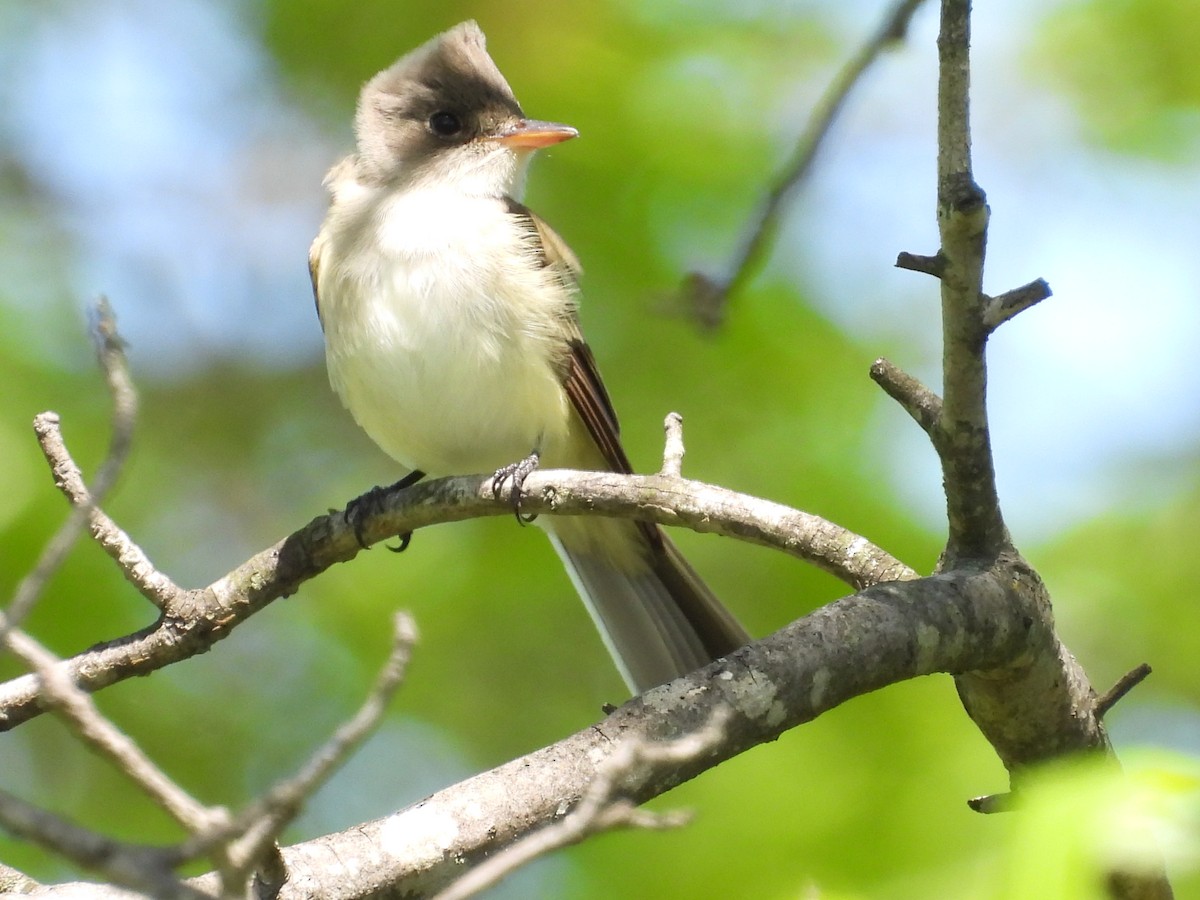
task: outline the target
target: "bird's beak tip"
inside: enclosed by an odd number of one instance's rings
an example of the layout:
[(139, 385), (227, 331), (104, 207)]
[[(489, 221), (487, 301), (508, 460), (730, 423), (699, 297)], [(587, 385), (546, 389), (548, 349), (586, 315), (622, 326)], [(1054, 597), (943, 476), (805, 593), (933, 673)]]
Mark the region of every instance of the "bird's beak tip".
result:
[(541, 149), (579, 136), (577, 129), (567, 125), (551, 122), (528, 119), (519, 119), (501, 132), (494, 135), (492, 139), (509, 147), (521, 149)]

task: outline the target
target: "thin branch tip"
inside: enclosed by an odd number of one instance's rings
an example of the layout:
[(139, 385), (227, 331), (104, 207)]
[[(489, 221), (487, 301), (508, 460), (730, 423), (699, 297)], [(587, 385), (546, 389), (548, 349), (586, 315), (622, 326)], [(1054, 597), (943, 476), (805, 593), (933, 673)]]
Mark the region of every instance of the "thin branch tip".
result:
[(835, 76), (819, 99), (793, 151), (791, 158), (775, 176), (760, 204), (741, 246), (729, 266), (728, 274), (718, 279), (693, 273), (685, 282), (683, 295), (690, 303), (693, 314), (704, 326), (712, 328), (724, 321), (729, 300), (757, 271), (768, 255), (788, 198), (810, 172), (820, 149), (831, 132), (835, 121), (855, 88), (883, 52), (899, 43), (907, 34), (912, 17), (923, 0), (897, 0), (885, 14), (872, 34), (867, 37)]
[(128, 345), (120, 335), (117, 326), (115, 312), (106, 295), (100, 295), (89, 309), (89, 324), (92, 337), (100, 351), (123, 351)]
[(877, 384), (908, 413), (913, 420), (928, 434), (932, 436), (941, 415), (941, 399), (921, 382), (886, 359), (881, 357), (875, 360), (870, 369), (870, 377)]
[(39, 435), (48, 430), (61, 427), (61, 416), (55, 411), (51, 410), (47, 410), (35, 415), (33, 419), (33, 423), (35, 434)]
[(708, 331), (713, 331), (723, 324), (728, 303), (728, 298), (734, 284), (729, 278), (720, 280), (694, 270), (686, 275), (678, 291), (677, 303), (670, 305), (683, 308), (701, 327)]
[(1015, 801), (1014, 793), (1005, 792), (972, 798), (967, 801), (969, 808), (978, 813), (988, 815), (1008, 812), (1013, 809)]
[(1153, 672), (1150, 665), (1146, 663), (1141, 663), (1121, 677), (1106, 693), (1097, 699), (1095, 707), (1095, 713), (1097, 717), (1103, 719), (1112, 708)]
[(1039, 278), (1027, 284), (995, 297), (987, 298), (984, 304), (983, 317), (984, 324), (989, 332), (996, 330), (1000, 325), (1010, 320), (1027, 309), (1052, 296), (1051, 288), (1044, 279)]
[(415, 619), (411, 614), (402, 610), (396, 612), (393, 617), (393, 626), (395, 647), (399, 649), (411, 649), (419, 641), (419, 634)]
[(931, 256), (915, 254), (905, 251), (899, 253), (895, 263), (895, 267), (939, 278), (943, 275), (946, 265), (946, 258), (940, 250), (937, 254)]
[(683, 437), (683, 418), (678, 412), (671, 412), (666, 417), (664, 423), (665, 437), (662, 466), (660, 474), (673, 477), (681, 477), (682, 471), (682, 463), (685, 452)]

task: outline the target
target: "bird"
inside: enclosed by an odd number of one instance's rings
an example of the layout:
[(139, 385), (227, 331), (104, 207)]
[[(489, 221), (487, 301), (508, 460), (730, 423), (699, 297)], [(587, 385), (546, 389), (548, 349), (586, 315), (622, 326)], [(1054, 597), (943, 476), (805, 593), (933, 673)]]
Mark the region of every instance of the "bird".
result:
[[(331, 204), (308, 256), (331, 386), (360, 427), (383, 451), (409, 471), (403, 485), (425, 476), (494, 472), (495, 490), (508, 481), (516, 498), (525, 475), (538, 466), (630, 473), (634, 471), (621, 444), (616, 414), (578, 320), (580, 264), (563, 239), (520, 200), (533, 153), (577, 136), (571, 126), (528, 118), (486, 48), (486, 38), (475, 21), (466, 21), (432, 38), (365, 82), (355, 114), (356, 151), (331, 168), (325, 180)], [(538, 522), (548, 534), (628, 688), (636, 695), (726, 656), (749, 641), (750, 637), (656, 524), (598, 517), (542, 516)]]

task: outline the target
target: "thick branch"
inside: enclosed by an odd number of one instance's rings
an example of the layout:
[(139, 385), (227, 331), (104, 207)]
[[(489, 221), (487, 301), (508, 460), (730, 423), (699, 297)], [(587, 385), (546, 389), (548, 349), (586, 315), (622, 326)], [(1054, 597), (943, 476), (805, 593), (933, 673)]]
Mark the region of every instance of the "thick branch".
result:
[[(943, 336), (943, 398), (939, 421), (931, 434), (942, 464), (950, 534), (938, 570), (947, 571), (1012, 556), (1015, 576), (1025, 582), (1030, 627), (1053, 635), (1054, 625), (1049, 600), (1035, 573), (1016, 556), (1001, 514), (995, 479), (986, 406), (985, 342), (990, 333), (1004, 321), (1048, 295), (1046, 283), (1037, 282), (996, 298), (987, 298), (982, 289), (989, 212), (984, 192), (975, 182), (972, 171), (969, 94), (970, 0), (943, 0), (939, 35), (938, 132), (938, 209)], [(1056, 639), (1035, 642), (1029, 654), (1000, 667), (972, 667), (956, 674), (956, 685), (965, 708), (1015, 776), (1028, 764), (1088, 747), (1111, 752), (1091, 685), (1069, 651)], [(1171, 897), (1171, 888), (1163, 875), (1134, 876), (1118, 872), (1110, 880), (1110, 891), (1118, 898)], [(1059, 672), (1063, 680), (1050, 691), (1041, 690), (1046, 672)], [(1060, 728), (1046, 728), (1058, 719)]]
[[(1006, 764), (1015, 770), (1064, 751), (1103, 750), (1106, 738), (1095, 714), (1095, 698), (1070, 654), (1062, 648), (1042, 613), (1045, 595), (1034, 574), (1017, 558), (1008, 558), (983, 571), (951, 573), (874, 587), (835, 602), (697, 672), (632, 699), (601, 722), (559, 742), (446, 789), (394, 815), (282, 850), (282, 859), (289, 876), (277, 895), (281, 900), (310, 897), (318, 886), (324, 900), (376, 897), (425, 896), (447, 885), (473, 864), (513, 844), (575, 806), (625, 740), (655, 744), (698, 732), (713, 715), (726, 715), (722, 739), (710, 752), (667, 764), (636, 767), (623, 774), (621, 795), (639, 804), (850, 699), (893, 683), (936, 672), (1018, 672), (1021, 680), (1021, 721), (1011, 723), (1013, 699), (1000, 691), (993, 700), (970, 710)], [(46, 890), (46, 896), (73, 894), (76, 884)]]
[[(697, 731), (718, 710), (729, 710), (724, 739), (711, 753), (668, 766), (648, 765), (625, 780), (623, 794), (639, 804), (858, 695), (923, 674), (1000, 666), (1031, 647), (1028, 684), (1045, 698), (1060, 693), (1064, 677), (1053, 634), (1042, 629), (1031, 635), (1011, 571), (998, 570), (971, 575), (940, 576), (872, 588), (836, 602), (698, 672), (634, 698), (603, 721), (564, 740), (439, 792), (395, 815), (283, 850), (292, 879), (283, 888), (279, 900), (299, 899), (316, 879), (338, 887), (326, 900), (381, 896), (419, 896), (438, 890), (477, 861), (504, 848), (575, 805), (622, 741), (665, 742)], [(1099, 733), (1090, 729), (1090, 694), (1081, 694), (1071, 707), (1048, 701), (1034, 713), (1048, 741), (1058, 742), (1065, 730), (1077, 750), (1097, 746)], [(1025, 743), (1001, 754), (1021, 763), (1020, 753), (1039, 754), (1047, 750)]]

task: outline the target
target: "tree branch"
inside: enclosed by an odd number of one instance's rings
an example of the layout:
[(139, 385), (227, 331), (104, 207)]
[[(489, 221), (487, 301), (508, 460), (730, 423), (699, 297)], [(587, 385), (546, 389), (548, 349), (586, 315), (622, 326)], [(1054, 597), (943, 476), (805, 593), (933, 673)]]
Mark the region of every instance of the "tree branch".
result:
[(942, 462), (947, 502), (949, 533), (947, 553), (951, 558), (962, 556), (984, 558), (998, 553), (1011, 544), (1001, 514), (996, 488), (986, 407), (986, 371), (984, 349), (987, 333), (981, 306), (983, 268), (989, 212), (984, 193), (973, 179), (970, 146), (970, 0), (943, 0), (938, 44), (939, 60), (938, 105), (938, 220), (944, 266), (940, 276), (943, 330), (943, 408), (934, 439)]
[(6, 646), (34, 672), (42, 698), (70, 727), (75, 737), (91, 750), (113, 762), (119, 770), (125, 773), (158, 805), (188, 830), (200, 830), (212, 824), (214, 813), (192, 798), (170, 779), (125, 735), (100, 714), (90, 696), (76, 686), (55, 656), (22, 631), (10, 630), (6, 636)]
[(1146, 663), (1141, 663), (1119, 679), (1113, 687), (1096, 701), (1096, 715), (1102, 718), (1133, 689), (1152, 673), (1152, 667)]
[(1032, 282), (1004, 293), (996, 297), (985, 298), (983, 313), (983, 322), (989, 333), (993, 332), (1002, 324), (1010, 320), (1020, 313), (1052, 295), (1051, 289), (1044, 279), (1037, 279)]
[[(602, 721), (559, 742), (446, 789), (394, 815), (281, 850), (282, 864), (289, 876), (276, 895), (281, 900), (307, 898), (319, 883), (324, 900), (429, 894), (447, 886), (468, 868), (518, 841), (577, 805), (606, 763), (626, 740), (647, 744), (668, 742), (701, 729), (720, 710), (729, 710), (723, 736), (711, 750), (672, 764), (636, 766), (623, 779), (622, 795), (634, 804), (643, 803), (729, 758), (810, 720), (850, 699), (903, 680), (939, 672), (1021, 671), (1024, 721), (987, 734), (1005, 764), (1015, 770), (1068, 750), (1103, 749), (1106, 739), (1094, 713), (1094, 696), (1078, 666), (1040, 614), (1045, 593), (1028, 567), (1014, 555), (985, 570), (948, 572), (922, 579), (881, 585), (838, 600), (698, 671), (632, 699)], [(47, 888), (46, 896), (71, 895), (78, 886)]]
[[(139, 546), (98, 507), (100, 500), (86, 485), (81, 471), (67, 450), (58, 415), (52, 412), (44, 412), (34, 418), (34, 429), (40, 447), (54, 475), (55, 484), (76, 512), (85, 518), (92, 537), (116, 564), (124, 576), (140, 593), (160, 610), (170, 612), (186, 593), (156, 568)], [(72, 539), (77, 540), (80, 533), (76, 529)]]
[[(179, 863), (177, 856), (160, 848), (128, 844), (102, 835), (69, 822), (0, 789), (0, 824), (14, 835), (49, 848), (84, 869), (101, 873), (115, 884), (127, 886), (167, 900), (211, 900), (209, 895), (180, 881), (172, 868)], [(69, 896), (79, 897), (85, 889), (92, 898), (98, 886), (77, 884), (39, 887), (35, 885), (39, 896), (52, 895), (61, 892)], [(16, 891), (0, 881), (0, 891)]]
[[(970, 0), (942, 0), (939, 38), (937, 205), (941, 247), (938, 254), (943, 326), (943, 398), (937, 423), (930, 433), (942, 464), (949, 535), (938, 569), (941, 573), (990, 566), (994, 560), (1007, 558), (1027, 600), (1028, 628), (1054, 636), (1054, 623), (1049, 597), (1034, 571), (1016, 553), (1002, 517), (995, 477), (986, 404), (986, 339), (998, 325), (1050, 294), (1041, 280), (994, 299), (982, 291), (989, 211), (984, 193), (974, 180), (971, 161), (970, 88)], [(1085, 749), (1112, 753), (1091, 685), (1069, 650), (1056, 639), (1033, 641), (1042, 648), (997, 667), (973, 666), (955, 673), (962, 704), (1016, 779), (1030, 763)], [(1109, 885), (1115, 897), (1171, 897), (1171, 887), (1161, 872), (1147, 876), (1113, 872)]]
[(501, 879), (540, 856), (581, 841), (592, 834), (620, 827), (654, 828), (658, 829), (680, 827), (691, 817), (685, 813), (656, 814), (641, 810), (625, 795), (626, 783), (637, 777), (639, 769), (650, 766), (676, 766), (693, 762), (720, 747), (729, 710), (721, 706), (700, 730), (662, 743), (651, 742), (637, 737), (622, 740), (612, 754), (600, 764), (578, 803), (564, 817), (528, 834), (481, 862), (436, 895), (435, 900), (462, 900), (498, 883)]
[[(340, 511), (313, 520), (307, 526), (251, 558), (204, 589), (178, 590), (163, 573), (158, 573), (114, 524), (102, 533), (119, 552), (109, 553), (131, 580), (161, 592), (167, 607), (156, 623), (134, 634), (99, 645), (59, 664), (65, 673), (84, 690), (94, 691), (130, 677), (145, 674), (204, 651), (229, 634), (237, 625), (276, 599), (293, 594), (301, 584), (336, 564), (353, 558), (362, 548)], [(538, 514), (596, 514), (643, 519), (736, 538), (780, 550), (806, 560), (856, 587), (916, 576), (912, 570), (864, 538), (813, 515), (706, 484), (667, 475), (633, 476), (548, 470), (534, 473), (526, 480), (522, 510)], [(483, 516), (512, 514), (509, 502), (493, 497), (488, 476), (463, 476), (430, 481), (383, 495), (376, 511), (357, 520), (363, 536), (370, 545), (425, 526)], [(22, 676), (0, 685), (0, 731), (10, 729), (44, 711), (36, 677)], [(99, 521), (110, 522), (99, 510), (93, 510)], [(136, 575), (124, 567), (136, 566)]]
[(887, 13), (876, 30), (863, 44), (829, 85), (815, 108), (790, 160), (777, 175), (753, 220), (746, 237), (724, 277), (716, 279), (697, 272), (689, 274), (682, 289), (683, 296), (702, 325), (711, 328), (719, 326), (726, 315), (729, 298), (759, 269), (774, 239), (785, 202), (795, 187), (808, 173), (835, 120), (854, 88), (871, 65), (886, 48), (904, 40), (912, 17), (922, 0), (898, 0)]
[[(77, 738), (111, 762), (184, 827), (190, 837), (178, 846), (146, 847), (108, 838), (40, 809), (4, 791), (0, 791), (0, 825), (12, 833), (35, 842), (86, 869), (97, 871), (116, 884), (144, 891), (154, 896), (184, 900), (245, 895), (252, 871), (259, 869), (258, 891), (273, 894), (290, 876), (274, 842), (305, 802), (377, 724), (404, 674), (416, 632), (408, 615), (397, 614), (394, 650), (358, 713), (343, 725), (295, 776), (282, 781), (235, 818), (219, 807), (204, 807), (168, 778), (137, 746), (98, 711), (90, 698), (61, 674), (52, 655), (21, 631), (10, 631), (6, 639), (14, 652), (36, 670), (47, 702), (62, 715)], [(182, 882), (174, 871), (187, 861), (206, 857), (216, 862), (218, 871), (189, 883)]]
[[(137, 395), (130, 378), (123, 344), (116, 330), (115, 318), (107, 300), (101, 296), (92, 310), (92, 338), (111, 398), (113, 430), (105, 460), (101, 465), (90, 493), (83, 487), (81, 478), (71, 514), (48, 543), (31, 571), (19, 584), (5, 611), (5, 623), (0, 625), (0, 645), (8, 628), (18, 628), (41, 593), (50, 577), (58, 569), (89, 521), (94, 509), (115, 483), (127, 458), (137, 411)], [(41, 443), (43, 429), (57, 427), (57, 414), (45, 413), (34, 423)], [(66, 478), (55, 465), (55, 460), (50, 460), (57, 484)]]
[(886, 359), (880, 358), (873, 363), (869, 375), (887, 394), (898, 402), (902, 407), (926, 433), (932, 435), (940, 419), (942, 404), (941, 399), (918, 380), (897, 367)]
[[(874, 587), (836, 601), (709, 666), (631, 700), (597, 724), (556, 743), (445, 789), (394, 815), (282, 850), (291, 878), (278, 900), (300, 899), (315, 877), (336, 888), (324, 900), (352, 900), (385, 892), (392, 896), (424, 896), (441, 889), (472, 867), (575, 807), (625, 740), (654, 745), (697, 732), (719, 710), (729, 710), (722, 740), (709, 751), (676, 764), (639, 767), (624, 780), (623, 796), (638, 805), (727, 760), (859, 695), (920, 675), (1001, 666), (1019, 659), (1063, 661), (1052, 631), (1028, 628), (1030, 599), (1022, 581), (1006, 566), (975, 574), (956, 573)], [(1014, 764), (1028, 763), (1071, 741), (1079, 748), (1096, 745), (1098, 734), (1091, 726), (1090, 693), (1073, 694), (1069, 704), (1058, 701), (1065, 685), (1083, 682), (1057, 668), (1059, 678), (1029, 679), (1041, 692), (1041, 704), (1031, 703), (1043, 743), (1026, 740), (1000, 752)]]

